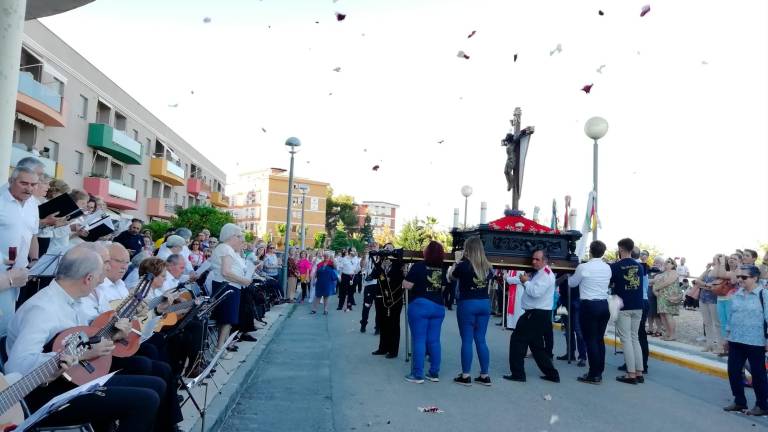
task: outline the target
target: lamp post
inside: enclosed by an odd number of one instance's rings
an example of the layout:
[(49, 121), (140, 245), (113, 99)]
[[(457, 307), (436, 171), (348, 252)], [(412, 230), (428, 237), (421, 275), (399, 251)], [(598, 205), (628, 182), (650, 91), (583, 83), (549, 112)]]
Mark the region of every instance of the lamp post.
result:
[(464, 185), (461, 189), (461, 193), (465, 198), (465, 202), (464, 223), (464, 229), (468, 228), (467, 227), (467, 219), (468, 201), (468, 197), (472, 195), (473, 191), (472, 187), (468, 185)]
[(301, 250), (305, 250), (305, 228), (304, 221), (305, 207), (305, 203), (306, 195), (309, 189), (309, 186), (305, 184), (299, 184), (298, 187), (302, 194), (301, 222), (300, 240)]
[[(595, 214), (597, 214), (598, 192), (598, 140), (605, 136), (608, 130), (608, 123), (603, 117), (591, 117), (585, 124), (584, 129), (586, 135), (594, 141), (593, 150), (593, 190), (594, 192), (593, 207)], [(593, 231), (593, 241), (597, 239), (597, 223), (594, 224)]]
[(294, 156), (297, 151), (296, 148), (302, 144), (297, 137), (291, 137), (286, 140), (285, 145), (289, 147), (291, 156), (290, 163), (287, 204), (286, 217), (286, 233), (284, 241), (285, 246), (283, 259), (281, 288), (284, 295), (287, 291), (289, 243), (291, 225), (293, 177), (294, 163)]

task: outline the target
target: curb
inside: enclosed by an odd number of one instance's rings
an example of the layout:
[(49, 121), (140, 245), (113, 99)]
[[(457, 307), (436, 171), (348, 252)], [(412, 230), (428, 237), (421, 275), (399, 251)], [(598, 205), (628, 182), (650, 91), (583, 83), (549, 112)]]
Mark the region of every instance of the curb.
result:
[(276, 329), (260, 339), (261, 346), (253, 349), (238, 368), (233, 372), (231, 377), (223, 386), (219, 395), (213, 399), (206, 409), (206, 420), (204, 430), (202, 426), (201, 418), (198, 418), (189, 430), (194, 431), (209, 432), (219, 430), (235, 405), (245, 387), (251, 382), (259, 367), (255, 367), (259, 360), (269, 347), (272, 341), (282, 330), (282, 323), (296, 310), (296, 305), (292, 305), (271, 327)]
[[(725, 364), (722, 367), (706, 363), (672, 353), (673, 350), (656, 347), (649, 344), (649, 356), (655, 359), (687, 368), (695, 371), (727, 380), (728, 374)], [(606, 345), (617, 347), (621, 347), (621, 342), (617, 338), (605, 336), (604, 339)], [(562, 325), (557, 323), (553, 323), (553, 329), (562, 330)]]

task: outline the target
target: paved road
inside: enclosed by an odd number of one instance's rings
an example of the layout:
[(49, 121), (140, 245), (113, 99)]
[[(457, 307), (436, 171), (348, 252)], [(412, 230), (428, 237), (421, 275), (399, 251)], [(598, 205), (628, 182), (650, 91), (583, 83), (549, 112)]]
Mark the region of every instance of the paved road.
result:
[[(721, 407), (731, 402), (727, 381), (651, 359), (650, 373), (644, 385), (631, 386), (614, 381), (616, 367), (624, 361), (609, 348), (603, 386), (592, 386), (578, 383), (574, 379), (585, 370), (557, 361), (563, 383), (555, 384), (539, 380), (537, 368), (531, 359), (526, 359), (528, 383), (513, 383), (500, 379), (507, 371), (508, 333), (495, 326), (489, 329), (488, 339), (491, 352), (492, 387), (455, 385), (450, 380), (460, 370), (459, 339), (454, 312), (448, 311), (442, 330), (443, 363), (440, 383), (411, 384), (402, 380), (410, 368), (402, 358), (390, 360), (369, 355), (377, 347), (377, 336), (359, 333), (359, 308), (352, 313), (331, 311), (329, 316), (309, 315), (307, 306), (298, 306), (270, 346), (258, 365), (260, 369), (239, 400), (222, 430), (233, 431), (297, 430), (302, 431), (465, 431), (488, 430), (553, 431), (615, 431), (617, 427), (627, 430), (672, 431), (733, 431), (768, 430), (768, 419), (723, 413)], [(439, 414), (419, 413), (416, 407), (435, 405), (446, 412)], [(564, 351), (563, 337), (556, 332), (556, 354)], [(551, 395), (551, 401), (545, 400), (544, 395)], [(473, 376), (479, 368), (475, 362)]]

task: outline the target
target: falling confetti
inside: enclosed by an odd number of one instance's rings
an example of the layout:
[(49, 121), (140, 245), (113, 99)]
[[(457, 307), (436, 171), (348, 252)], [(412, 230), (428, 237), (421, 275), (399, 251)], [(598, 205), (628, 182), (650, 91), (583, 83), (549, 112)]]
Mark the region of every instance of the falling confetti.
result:
[(648, 5), (643, 6), (641, 10), (640, 17), (643, 17), (650, 12), (651, 8), (649, 3)]
[(342, 21), (346, 18), (346, 14), (341, 14), (343, 13), (336, 12), (335, 14), (337, 21)]
[(461, 58), (468, 59), (471, 57), (465, 53), (465, 52), (461, 50), (457, 52), (457, 57)]
[(706, 61), (704, 60), (700, 63), (703, 65), (707, 65), (710, 64)]
[(367, 149), (363, 149), (363, 152), (367, 152)]
[(549, 394), (544, 394), (543, 397), (543, 399), (547, 401), (551, 401), (552, 400), (552, 396)]
[(600, 65), (600, 66), (597, 70), (598, 73), (602, 73), (602, 70), (607, 66), (603, 64), (604, 65)]
[(552, 50), (550, 52), (550, 56), (552, 56), (556, 53), (562, 53), (562, 46), (559, 42), (556, 47)]
[(440, 140), (436, 143), (441, 144), (445, 143), (444, 142), (444, 140)]
[(268, 131), (266, 129), (262, 127), (261, 130), (265, 133)]
[(558, 422), (559, 420), (559, 416), (555, 414), (552, 414), (550, 418), (549, 424), (552, 425)]
[(476, 33), (476, 31), (474, 30), (466, 37), (468, 38), (472, 38)]
[(583, 86), (581, 90), (588, 94), (590, 93), (593, 86), (593, 84), (589, 84), (584, 86)]
[(194, 95), (195, 94), (194, 90), (192, 90), (190, 91), (191, 95)]
[(172, 108), (176, 108), (180, 105), (177, 103), (175, 104), (169, 104), (168, 107)]
[(211, 23), (212, 19), (209, 17), (205, 17), (203, 20), (204, 23)]
[(315, 24), (319, 24), (319, 21), (315, 21)]
[(602, 16), (604, 15), (604, 12), (601, 10), (599, 10), (598, 13), (601, 17)]
[(516, 52), (513, 56), (513, 62), (516, 62), (518, 58), (518, 54)]
[(374, 165), (372, 168), (373, 171), (378, 171), (380, 167), (379, 165)]
[(444, 413), (444, 411), (435, 406), (430, 406), (426, 407), (419, 407), (417, 408), (419, 412), (426, 413)]
[(339, 72), (341, 71), (341, 67), (337, 67), (332, 70), (335, 72)]

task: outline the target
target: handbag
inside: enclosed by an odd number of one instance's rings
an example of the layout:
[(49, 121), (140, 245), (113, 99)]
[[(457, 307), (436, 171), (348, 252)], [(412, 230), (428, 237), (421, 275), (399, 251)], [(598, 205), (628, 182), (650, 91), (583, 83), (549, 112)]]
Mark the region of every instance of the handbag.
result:
[(729, 295), (735, 288), (730, 281), (724, 279), (718, 284), (712, 286), (711, 291), (713, 294), (719, 297)]
[(765, 309), (764, 301), (763, 297), (763, 293), (766, 289), (762, 289), (759, 294), (759, 297), (761, 305), (761, 312), (763, 312), (763, 324), (764, 336), (767, 340), (768, 338), (768, 322), (766, 322)]

